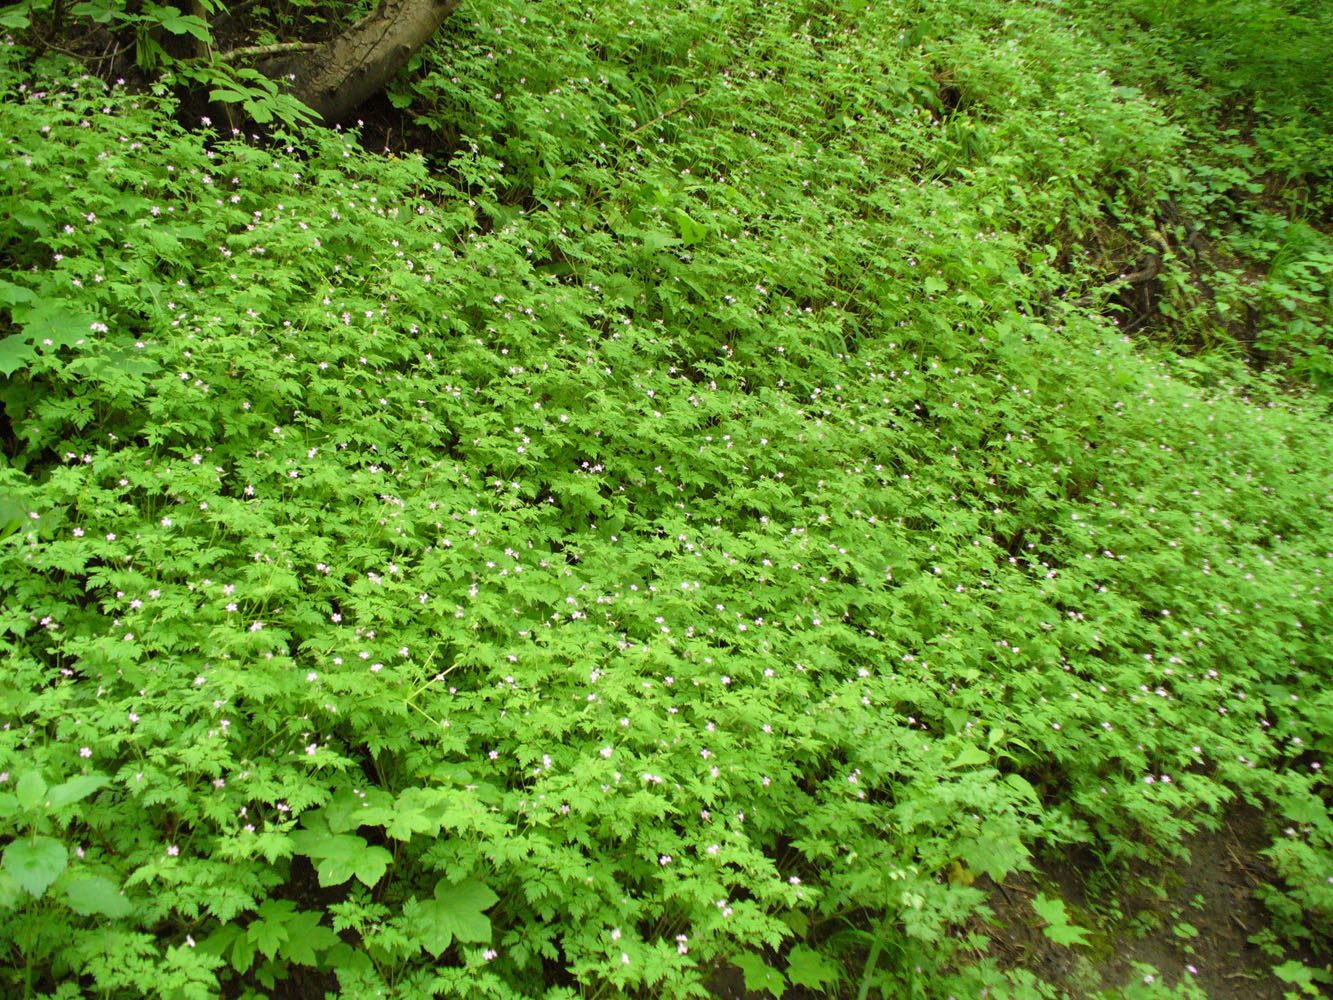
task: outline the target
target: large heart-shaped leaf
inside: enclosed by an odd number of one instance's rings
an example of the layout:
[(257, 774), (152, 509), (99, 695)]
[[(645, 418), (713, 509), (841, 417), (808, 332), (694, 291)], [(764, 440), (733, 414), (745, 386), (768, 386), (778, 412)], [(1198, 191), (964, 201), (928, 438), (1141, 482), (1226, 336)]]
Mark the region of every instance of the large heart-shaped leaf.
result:
[(491, 936), (491, 922), (484, 912), (498, 901), (498, 897), (484, 883), (470, 879), (457, 884), (451, 884), (442, 879), (435, 885), (434, 898), (423, 902), (412, 898), (404, 907), (404, 915), (424, 947), (437, 958), (446, 950), (454, 939), (464, 942), (487, 942)]
[(2, 862), (5, 870), (21, 887), (34, 897), (40, 897), (68, 865), (68, 854), (64, 844), (53, 838), (45, 836), (37, 836), (30, 839), (15, 840), (5, 848)]
[(133, 910), (132, 904), (121, 892), (118, 886), (108, 878), (93, 875), (76, 878), (65, 886), (66, 902), (75, 912), (84, 915), (98, 914), (114, 918), (126, 916)]

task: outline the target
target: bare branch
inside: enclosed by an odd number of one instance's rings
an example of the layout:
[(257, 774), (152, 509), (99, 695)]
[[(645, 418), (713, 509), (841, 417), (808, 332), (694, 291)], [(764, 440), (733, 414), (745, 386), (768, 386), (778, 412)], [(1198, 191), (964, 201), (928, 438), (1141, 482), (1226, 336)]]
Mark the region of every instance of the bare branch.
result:
[(256, 60), (294, 53), (314, 51), (320, 47), (317, 43), (292, 42), (240, 47), (217, 55), (216, 59), (221, 62), (228, 63), (246, 60)]

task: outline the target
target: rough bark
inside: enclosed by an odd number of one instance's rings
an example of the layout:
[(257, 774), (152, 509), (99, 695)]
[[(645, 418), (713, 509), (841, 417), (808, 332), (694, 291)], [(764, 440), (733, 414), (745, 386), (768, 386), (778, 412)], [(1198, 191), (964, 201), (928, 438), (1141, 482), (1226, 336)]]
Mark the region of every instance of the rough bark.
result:
[(260, 62), (256, 68), (272, 78), (284, 81), (293, 95), (317, 112), (329, 124), (347, 118), (357, 107), (380, 90), (406, 65), (412, 54), (426, 44), (461, 0), (382, 0), (375, 11), (335, 37), (306, 53)]

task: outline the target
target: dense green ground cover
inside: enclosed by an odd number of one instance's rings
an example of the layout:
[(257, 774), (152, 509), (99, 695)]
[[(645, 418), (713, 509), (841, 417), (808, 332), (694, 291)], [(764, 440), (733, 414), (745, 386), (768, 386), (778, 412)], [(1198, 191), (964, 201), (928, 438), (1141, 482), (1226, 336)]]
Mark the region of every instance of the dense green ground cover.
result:
[[(171, 100), (106, 84), (9, 44), (0, 55), (4, 451), (0, 708), (0, 983), (10, 996), (699, 996), (720, 962), (740, 964), (751, 986), (901, 997), (1045, 996), (1054, 989), (988, 955), (987, 891), (1045, 854), (1086, 847), (1112, 878), (1130, 862), (1163, 863), (1244, 799), (1272, 813), (1274, 945), (1318, 956), (1333, 908), (1327, 755), (1333, 740), (1325, 576), (1333, 547), (1327, 395), (1328, 244), (1318, 227), (1318, 143), (1280, 182), (1292, 200), (1245, 208), (1271, 165), (1191, 159), (1207, 135), (1142, 88), (1164, 87), (1165, 33), (1137, 64), (1107, 25), (1131, 4), (817, 3), (532, 4), (470, 3), (392, 95), (422, 125), (453, 137), (431, 160), (377, 156), (331, 130), (260, 142), (176, 124)], [(1180, 354), (1117, 329), (1118, 274), (1159, 246), (1162, 300), (1205, 353)], [(1202, 291), (1169, 226), (1210, 228), (1216, 266)], [(1300, 224), (1310, 235), (1257, 281), (1245, 271)], [(1201, 995), (1177, 968), (1123, 996)], [(1218, 313), (1246, 308), (1267, 342), (1237, 346)], [(1043, 905), (1054, 938), (1080, 939)]]

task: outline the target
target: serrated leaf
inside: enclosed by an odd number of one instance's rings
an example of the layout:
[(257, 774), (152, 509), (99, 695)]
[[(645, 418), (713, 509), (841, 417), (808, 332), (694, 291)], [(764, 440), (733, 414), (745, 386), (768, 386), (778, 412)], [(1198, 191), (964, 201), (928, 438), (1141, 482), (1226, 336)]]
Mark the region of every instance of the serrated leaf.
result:
[(242, 107), (245, 112), (259, 124), (266, 124), (273, 120), (273, 112), (269, 101), (262, 100), (248, 100), (243, 102)]
[(352, 857), (323, 859), (317, 867), (320, 884), (328, 886), (341, 884), (353, 876), (368, 887), (373, 887), (383, 876), (392, 860), (392, 855), (382, 847), (375, 846), (366, 848)]
[(18, 884), (32, 896), (40, 898), (46, 890), (65, 869), (68, 862), (68, 853), (63, 843), (51, 837), (37, 836), (30, 840), (26, 838), (12, 842), (5, 848), (3, 856), (3, 867)]
[(1064, 946), (1083, 946), (1089, 943), (1087, 937), (1089, 932), (1084, 928), (1072, 925), (1052, 925), (1043, 929), (1044, 934), (1054, 943)]
[(392, 819), (395, 811), (393, 796), (382, 789), (371, 787), (360, 791), (344, 788), (337, 790), (317, 815), (324, 821), (331, 832), (336, 834), (351, 831), (362, 825), (384, 825)]
[(293, 849), (296, 853), (306, 855), (317, 862), (316, 868), (320, 885), (325, 887), (342, 884), (354, 876), (368, 886), (373, 886), (384, 874), (393, 857), (384, 848), (369, 845), (362, 837), (352, 834), (332, 834), (317, 830), (302, 830), (292, 834)]
[(702, 241), (707, 234), (707, 227), (699, 223), (681, 209), (674, 209), (672, 215), (684, 246), (692, 246)]
[(108, 779), (104, 775), (90, 774), (75, 776), (49, 790), (45, 802), (48, 809), (59, 809), (80, 801), (108, 783)]
[(288, 940), (289, 934), (287, 923), (287, 915), (278, 912), (267, 917), (262, 916), (249, 924), (246, 930), (246, 939), (255, 946), (257, 950), (267, 958), (273, 958), (284, 943)]
[(1039, 803), (1040, 799), (1035, 789), (1027, 779), (1016, 773), (1011, 773), (1005, 777), (1005, 782), (1030, 801), (1035, 803)]
[(1069, 919), (1064, 902), (1058, 898), (1050, 898), (1040, 892), (1032, 901), (1033, 909), (1041, 919), (1047, 922), (1047, 926), (1043, 928), (1043, 933), (1055, 943), (1067, 946), (1088, 944), (1086, 938), (1089, 932), (1085, 929), (1069, 923)]
[(40, 301), (35, 305), (21, 310), (17, 309), (13, 311), (15, 322), (23, 327), (23, 336), (34, 343), (47, 342), (56, 347), (69, 347), (90, 336), (93, 319), (89, 315), (72, 312), (64, 301), (57, 299), (49, 301)]
[(951, 769), (963, 767), (972, 767), (986, 764), (989, 760), (989, 755), (983, 750), (975, 746), (966, 746), (959, 754), (947, 767)]
[(783, 973), (767, 964), (758, 954), (746, 953), (731, 959), (732, 964), (742, 971), (746, 990), (767, 992), (776, 997), (780, 997), (787, 987), (787, 981)]
[[(29, 303), (35, 300), (38, 294), (31, 289), (5, 280), (0, 280), (0, 305), (9, 306), (17, 304)], [(0, 24), (4, 23), (1, 19)]]
[(75, 912), (84, 915), (100, 914), (114, 919), (125, 916), (132, 912), (133, 906), (113, 881), (105, 877), (93, 875), (80, 877), (70, 882), (65, 888), (66, 902)]
[(41, 808), (45, 800), (47, 789), (46, 783), (40, 774), (34, 771), (29, 771), (19, 778), (15, 790), (18, 803), (22, 809), (32, 811)]
[(820, 988), (833, 983), (839, 978), (840, 969), (837, 963), (821, 953), (807, 946), (798, 944), (793, 947), (788, 955), (787, 979), (792, 985), (813, 988)]
[(321, 914), (313, 911), (304, 911), (293, 915), (287, 924), (288, 937), (280, 949), (280, 956), (288, 961), (312, 966), (319, 962), (319, 954), (339, 943), (340, 939), (334, 931), (320, 923)]
[(101, 24), (109, 24), (113, 16), (113, 9), (109, 3), (97, 3), (86, 1), (76, 4), (70, 8), (70, 13), (76, 16), (86, 16)]
[(236, 939), (231, 952), (230, 963), (237, 972), (243, 973), (249, 970), (253, 963), (255, 954), (255, 946), (246, 935), (241, 935)]
[(168, 13), (160, 19), (158, 23), (169, 32), (176, 35), (189, 35), (201, 41), (208, 42), (212, 41), (211, 34), (207, 22), (197, 16), (182, 14), (169, 8)]
[(1288, 819), (1301, 824), (1319, 827), (1325, 826), (1330, 822), (1328, 809), (1318, 797), (1312, 794), (1306, 793), (1287, 796), (1280, 800), (1279, 805), (1284, 816)]
[(17, 908), (24, 901), (24, 892), (7, 872), (0, 868), (0, 912)]
[(30, 25), (31, 21), (26, 9), (21, 5), (16, 4), (0, 11), (0, 27), (13, 31), (25, 31)]
[(409, 925), (427, 951), (437, 958), (446, 950), (454, 939), (464, 942), (489, 942), (491, 935), (491, 922), (484, 912), (498, 901), (498, 897), (483, 883), (472, 879), (453, 885), (442, 879), (435, 886), (434, 898), (426, 901), (409, 900), (403, 909)]
[(244, 930), (234, 924), (224, 924), (198, 943), (199, 951), (219, 957), (223, 956), (239, 937), (244, 936)]
[(386, 835), (402, 841), (408, 841), (414, 834), (423, 833), (432, 835), (438, 832), (441, 824), (442, 807), (438, 799), (422, 788), (410, 787), (403, 790), (395, 804), (388, 810), (384, 822)]

